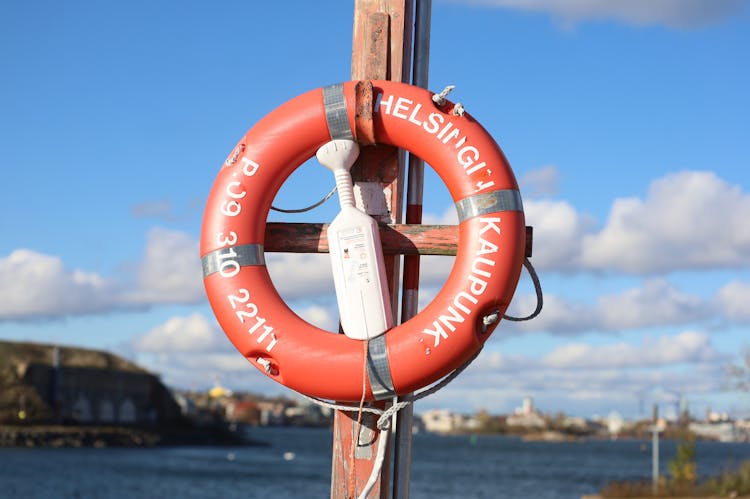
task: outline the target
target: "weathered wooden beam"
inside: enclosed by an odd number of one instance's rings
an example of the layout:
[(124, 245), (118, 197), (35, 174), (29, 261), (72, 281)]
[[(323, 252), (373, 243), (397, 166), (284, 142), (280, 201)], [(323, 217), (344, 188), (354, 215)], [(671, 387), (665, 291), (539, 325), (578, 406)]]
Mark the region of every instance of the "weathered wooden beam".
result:
[[(411, 49), (413, 0), (355, 0), (352, 46), (351, 80), (365, 80), (384, 79), (395, 81), (407, 81), (411, 62)], [(334, 420), (334, 430), (331, 483), (331, 499), (341, 499), (359, 496), (366, 483), (375, 464), (377, 446), (380, 442), (380, 432), (375, 426), (375, 418), (367, 416), (360, 424), (356, 414), (336, 410)], [(360, 148), (360, 156), (351, 171), (355, 187), (359, 192), (358, 206), (381, 223), (401, 223), (404, 174), (403, 154), (394, 147), (371, 145)], [(372, 113), (364, 108), (370, 105), (372, 92), (360, 86), (357, 90), (358, 104), (355, 131), (362, 144), (371, 144), (375, 142), (372, 132)], [(394, 310), (398, 309), (400, 258), (396, 254), (385, 259), (388, 285)], [(388, 450), (380, 475), (368, 497), (385, 499), (389, 498), (391, 461)], [(321, 239), (318, 235), (316, 246)]]
[[(390, 255), (440, 255), (451, 256), (457, 254), (458, 226), (448, 225), (394, 224), (380, 224), (380, 235), (384, 253)], [(323, 223), (267, 223), (264, 250), (270, 252), (313, 253), (328, 253), (328, 243), (325, 235), (328, 225)], [(532, 257), (533, 227), (526, 226), (526, 257)]]

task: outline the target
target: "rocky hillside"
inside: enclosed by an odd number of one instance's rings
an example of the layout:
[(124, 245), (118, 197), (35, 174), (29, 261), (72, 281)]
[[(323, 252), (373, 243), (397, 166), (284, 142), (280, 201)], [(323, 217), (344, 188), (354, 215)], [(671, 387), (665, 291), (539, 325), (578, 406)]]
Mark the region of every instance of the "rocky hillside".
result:
[[(107, 352), (74, 347), (58, 346), (60, 363), (70, 367), (82, 367), (106, 369), (112, 369), (135, 372), (147, 372), (135, 364), (122, 358)], [(49, 365), (53, 365), (53, 352), (56, 345), (22, 342), (0, 341), (0, 367), (11, 366), (21, 366), (33, 363)]]
[[(48, 420), (53, 417), (52, 408), (41, 398), (46, 394), (41, 394), (31, 385), (23, 380), (28, 369), (33, 364), (53, 366), (55, 345), (20, 342), (0, 341), (0, 422), (18, 422), (22, 420), (39, 421)], [(128, 361), (111, 353), (74, 347), (58, 346), (60, 364), (69, 367), (115, 370), (129, 372), (146, 373), (147, 371)]]

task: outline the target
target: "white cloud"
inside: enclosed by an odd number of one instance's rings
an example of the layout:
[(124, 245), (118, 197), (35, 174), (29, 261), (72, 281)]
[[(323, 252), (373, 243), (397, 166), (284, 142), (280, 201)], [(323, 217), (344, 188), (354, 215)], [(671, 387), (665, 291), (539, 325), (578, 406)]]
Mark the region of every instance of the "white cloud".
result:
[(138, 268), (136, 289), (127, 298), (131, 303), (148, 305), (168, 303), (192, 304), (202, 302), (205, 298), (199, 254), (199, 244), (194, 238), (183, 232), (161, 228), (154, 228), (149, 231), (143, 260)]
[[(177, 303), (191, 304), (200, 302), (205, 299), (199, 255), (199, 242), (187, 233), (159, 228), (149, 230), (143, 262), (139, 265), (136, 289), (130, 298), (133, 302), (146, 304)], [(267, 266), (274, 285), (285, 300), (292, 301), (299, 298), (334, 294), (333, 279), (328, 254), (274, 253), (265, 253)]]
[(439, 215), (427, 212), (423, 213), (422, 219), (422, 223), (428, 225), (458, 225), (458, 217), (456, 209), (454, 205), (450, 205)]
[[(148, 232), (143, 259), (136, 267), (133, 281), (125, 283), (106, 279), (94, 273), (67, 269), (60, 258), (23, 249), (18, 249), (0, 261), (0, 321), (56, 317), (109, 312), (113, 310), (168, 304), (198, 304), (206, 299), (202, 281), (198, 241), (185, 232), (155, 228)], [(328, 254), (266, 254), (270, 273), (281, 295), (289, 301), (304, 297), (335, 296)], [(329, 327), (336, 320), (321, 308), (311, 307), (300, 312), (322, 327)]]
[[(594, 232), (592, 221), (564, 201), (530, 200), (526, 202), (527, 222), (535, 227), (534, 262), (544, 283), (545, 271), (611, 270), (645, 274), (660, 274), (670, 270), (740, 266), (750, 264), (750, 233), (746, 230), (746, 220), (750, 220), (750, 195), (708, 172), (681, 172), (654, 181), (645, 199), (616, 200), (606, 227)], [(174, 303), (195, 304), (205, 300), (196, 239), (183, 232), (158, 228), (149, 231), (142, 261), (136, 268), (134, 283), (119, 283), (88, 271), (67, 269), (59, 257), (19, 249), (0, 261), (0, 320), (20, 320), (108, 312), (114, 310)], [(679, 325), (694, 321), (722, 318), (738, 323), (748, 323), (748, 285), (736, 282), (726, 286), (710, 301), (679, 291), (662, 279), (650, 279), (640, 287), (606, 295), (593, 304), (575, 303), (547, 291), (543, 315), (528, 323), (504, 326), (510, 331), (545, 331), (557, 334), (573, 334), (588, 331), (605, 332), (646, 327)], [(271, 277), (285, 301), (303, 307), (298, 313), (324, 329), (335, 330), (335, 308), (325, 309), (320, 298), (332, 299), (335, 295), (327, 254), (268, 254), (267, 258)], [(422, 257), (420, 304), (425, 305), (444, 283), (453, 264), (452, 257)], [(513, 315), (524, 315), (534, 309), (535, 296), (518, 293), (509, 311)], [(441, 218), (446, 221), (456, 213), (452, 206)]]
[(519, 180), (520, 187), (525, 196), (534, 197), (544, 197), (557, 195), (560, 177), (558, 169), (553, 165), (547, 165), (527, 172), (522, 175)]
[[(644, 282), (642, 286), (600, 296), (595, 304), (574, 303), (562, 297), (549, 293), (544, 294), (544, 307), (542, 313), (532, 321), (502, 326), (511, 332), (515, 329), (523, 331), (542, 331), (554, 334), (580, 334), (593, 331), (600, 332), (609, 332), (661, 326), (677, 326), (707, 320), (715, 316), (720, 311), (708, 300), (683, 293), (663, 279), (653, 279)], [(536, 305), (536, 295), (524, 294), (514, 298), (508, 313), (514, 316), (528, 315)]]
[(250, 376), (260, 373), (236, 349), (231, 351), (219, 352), (212, 351), (192, 354), (172, 354), (169, 361), (172, 371), (178, 381), (172, 381), (172, 385), (184, 386), (183, 380), (197, 377), (205, 380), (213, 378), (227, 379), (237, 376)]
[(739, 323), (750, 324), (750, 285), (739, 281), (735, 280), (722, 287), (717, 293), (715, 300), (717, 306), (729, 320)]
[(265, 257), (269, 273), (273, 283), (279, 293), (287, 302), (298, 298), (325, 295), (335, 295), (329, 254), (277, 253), (266, 253)]
[(128, 284), (105, 278), (95, 273), (66, 268), (61, 258), (24, 249), (15, 250), (8, 257), (0, 258), (0, 321), (62, 317), (73, 315), (104, 313), (116, 310), (170, 303), (196, 304), (205, 299), (202, 283), (197, 241), (183, 232), (160, 229), (153, 229), (149, 232), (143, 261), (137, 267), (135, 283)]
[(621, 293), (602, 296), (598, 301), (596, 309), (602, 329), (608, 330), (629, 329), (645, 327), (676, 325), (684, 324), (705, 319), (711, 315), (710, 305), (699, 297), (683, 294), (663, 279), (653, 279), (645, 282), (642, 287), (629, 289)]
[[(747, 267), (750, 263), (750, 233), (747, 229), (747, 222), (750, 218), (750, 196), (737, 185), (731, 185), (712, 172), (698, 171), (685, 171), (667, 175), (652, 182), (645, 198), (620, 198), (613, 201), (609, 216), (603, 228), (596, 230), (593, 218), (579, 212), (568, 201), (528, 199), (524, 202), (526, 223), (534, 228), (533, 263), (539, 271), (605, 271), (647, 275), (656, 275), (678, 270), (692, 270)], [(441, 216), (426, 216), (425, 223), (451, 223), (448, 218), (456, 214), (452, 206)], [(437, 265), (436, 281), (444, 281), (445, 269)], [(424, 266), (429, 272), (434, 266)]]
[(333, 332), (337, 332), (339, 323), (338, 318), (338, 311), (330, 308), (319, 305), (311, 305), (299, 309), (295, 309), (295, 313), (308, 322), (322, 329)]
[[(677, 270), (692, 270), (747, 267), (750, 263), (750, 233), (747, 229), (747, 222), (750, 218), (750, 195), (737, 185), (732, 185), (708, 171), (684, 171), (667, 175), (652, 182), (645, 198), (618, 198), (613, 201), (608, 218), (602, 229), (596, 229), (594, 218), (580, 212), (568, 201), (541, 199), (524, 199), (525, 222), (534, 228), (533, 256), (532, 261), (539, 271), (603, 271), (647, 275), (658, 275)], [(454, 223), (455, 210), (451, 205), (442, 216), (426, 215), (425, 223)]]
[(599, 345), (576, 343), (560, 346), (540, 358), (523, 355), (509, 355), (486, 349), (465, 372), (449, 385), (435, 394), (419, 402), (419, 408), (429, 407), (459, 406), (464, 410), (477, 410), (482, 408), (495, 412), (509, 412), (519, 405), (523, 397), (531, 395), (542, 410), (552, 412), (564, 407), (574, 407), (573, 413), (588, 415), (608, 412), (616, 408), (632, 415), (637, 412), (638, 403), (645, 401), (675, 402), (678, 393), (685, 395), (691, 403), (698, 398), (721, 389), (723, 370), (728, 357), (714, 348), (707, 334), (695, 332), (685, 332), (677, 335), (645, 339), (635, 344), (621, 342)]
[[(498, 330), (501, 334), (505, 328), (510, 334), (514, 329), (524, 331), (544, 331), (556, 334), (580, 334), (584, 332), (600, 329), (601, 325), (595, 310), (585, 304), (573, 303), (559, 296), (549, 293), (544, 293), (544, 304), (541, 314), (532, 320), (527, 322), (513, 323), (503, 322)], [(531, 295), (515, 296), (507, 312), (509, 315), (519, 317), (526, 316), (536, 308), (536, 295)]]
[(533, 256), (532, 261), (537, 269), (576, 270), (580, 266), (581, 241), (593, 225), (593, 220), (588, 217), (577, 212), (573, 206), (564, 201), (536, 200), (526, 200), (524, 204), (526, 223), (534, 228)]
[(446, 282), (455, 262), (455, 256), (424, 255), (420, 259), (420, 287), (423, 286), (441, 288)]
[(584, 21), (610, 19), (636, 26), (660, 24), (675, 28), (696, 28), (713, 24), (742, 11), (746, 4), (741, 0), (572, 0), (466, 0), (469, 3), (547, 13), (569, 25)]
[(163, 353), (188, 352), (205, 353), (213, 349), (225, 346), (228, 341), (215, 323), (208, 321), (202, 314), (194, 313), (186, 317), (172, 317), (164, 323), (152, 329), (145, 334), (136, 338), (133, 343), (135, 350), (140, 352)]
[(528, 368), (533, 368), (538, 365), (538, 361), (527, 357), (510, 355), (497, 351), (485, 351), (475, 360), (471, 368), (472, 370), (476, 370), (484, 372), (500, 372), (511, 373)]
[(612, 369), (654, 367), (686, 363), (695, 363), (712, 361), (724, 358), (712, 346), (707, 334), (687, 331), (674, 336), (663, 336), (656, 339), (645, 339), (640, 346), (623, 342), (609, 345), (597, 346), (585, 343), (572, 343), (555, 349), (541, 360), (541, 365), (561, 369)]
[(262, 377), (232, 344), (213, 319), (209, 319), (197, 312), (186, 316), (174, 316), (133, 339), (130, 346), (135, 361), (152, 371), (157, 372), (168, 385), (183, 388), (205, 388), (217, 381), (234, 380), (234, 386), (241, 386), (249, 380), (258, 380)]
[(632, 273), (660, 273), (686, 268), (695, 269), (743, 267), (750, 263), (750, 233), (747, 229), (747, 222), (750, 218), (750, 196), (742, 192), (739, 186), (733, 186), (719, 178), (712, 172), (687, 171), (668, 175), (653, 182), (645, 200), (634, 198), (617, 199), (613, 204), (606, 226), (599, 233), (586, 235), (583, 240), (581, 266), (588, 269), (615, 270)]
[(113, 305), (115, 290), (114, 285), (95, 273), (67, 269), (60, 258), (18, 248), (5, 258), (0, 258), (0, 320), (20, 320), (95, 313), (110, 309)]
[[(520, 403), (522, 397), (531, 394), (537, 397), (537, 402), (549, 411), (568, 406), (579, 407), (583, 413), (592, 414), (602, 406), (610, 410), (615, 405), (635, 405), (636, 399), (646, 393), (656, 397), (656, 388), (692, 395), (716, 391), (721, 385), (720, 375), (728, 357), (715, 349), (706, 333), (688, 331), (675, 335), (644, 339), (636, 343), (617, 342), (595, 346), (582, 343), (563, 345), (540, 357), (503, 353), (486, 349), (466, 371), (443, 390), (421, 402), (420, 406), (438, 407), (448, 405), (466, 410), (484, 408), (500, 412), (509, 411)], [(160, 374), (168, 385), (182, 387), (208, 387), (217, 380), (228, 387), (269, 394), (286, 393), (286, 389), (263, 376), (236, 350), (212, 321), (198, 314), (173, 317), (132, 341), (137, 361)]]

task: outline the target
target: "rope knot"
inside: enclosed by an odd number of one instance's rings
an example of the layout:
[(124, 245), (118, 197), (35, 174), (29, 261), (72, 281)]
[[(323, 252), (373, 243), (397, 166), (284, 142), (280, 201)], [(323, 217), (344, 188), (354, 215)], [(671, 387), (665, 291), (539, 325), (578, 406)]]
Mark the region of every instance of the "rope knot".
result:
[(455, 87), (455, 85), (448, 85), (440, 93), (432, 95), (432, 100), (437, 106), (441, 106), (445, 105), (447, 96)]

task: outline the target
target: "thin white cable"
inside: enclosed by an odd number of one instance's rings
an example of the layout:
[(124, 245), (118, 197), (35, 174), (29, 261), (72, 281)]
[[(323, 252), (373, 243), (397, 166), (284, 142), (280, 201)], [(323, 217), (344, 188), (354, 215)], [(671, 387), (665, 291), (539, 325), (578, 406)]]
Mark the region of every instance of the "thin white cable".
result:
[(374, 464), (368, 481), (358, 498), (359, 499), (366, 499), (374, 486), (381, 472), (383, 464), (389, 436), (390, 430), (387, 428), (381, 430), (379, 437), (378, 447)]

